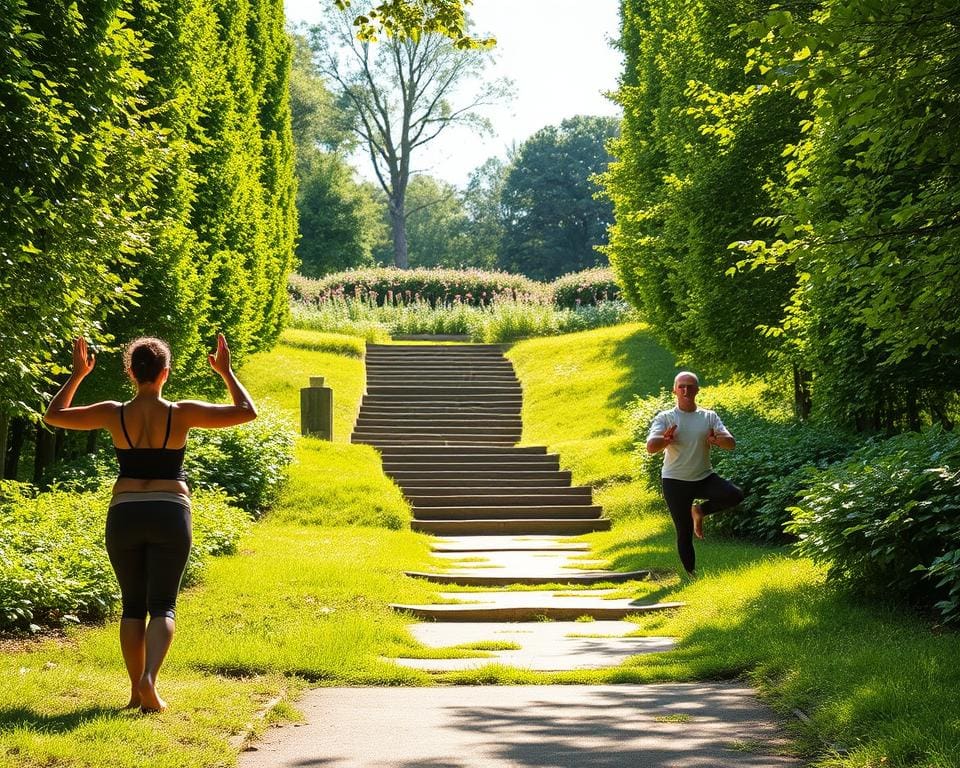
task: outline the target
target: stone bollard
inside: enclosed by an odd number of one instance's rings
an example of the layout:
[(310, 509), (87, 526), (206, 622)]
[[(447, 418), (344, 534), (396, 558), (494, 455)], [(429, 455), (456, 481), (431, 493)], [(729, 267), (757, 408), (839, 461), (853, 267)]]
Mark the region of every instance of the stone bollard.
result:
[(301, 433), (305, 436), (311, 436), (327, 440), (333, 440), (333, 394), (331, 388), (323, 386), (324, 377), (318, 376), (310, 376), (310, 387), (301, 388), (300, 404), (301, 408)]

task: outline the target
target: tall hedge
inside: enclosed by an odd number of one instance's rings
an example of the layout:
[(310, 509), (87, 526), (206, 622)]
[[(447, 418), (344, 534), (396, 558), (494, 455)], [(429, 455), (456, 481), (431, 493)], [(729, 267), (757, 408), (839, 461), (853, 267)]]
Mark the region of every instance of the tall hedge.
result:
[(0, 373), (0, 450), (6, 418), (37, 413), (53, 387), (58, 364), (67, 362), (70, 335), (83, 334), (108, 347), (95, 383), (83, 390), (87, 397), (114, 391), (121, 378), (118, 357), (109, 353), (132, 335), (153, 334), (168, 338), (174, 347), (175, 377), (182, 390), (204, 389), (217, 380), (206, 371), (205, 351), (219, 330), (228, 335), (237, 358), (271, 345), (287, 315), (286, 287), (296, 233), (295, 188), (287, 86), (289, 55), (281, 0), (89, 0), (83, 1), (1, 0), (0, 11), (0, 145), (0, 207), (0, 341), (4, 350)]

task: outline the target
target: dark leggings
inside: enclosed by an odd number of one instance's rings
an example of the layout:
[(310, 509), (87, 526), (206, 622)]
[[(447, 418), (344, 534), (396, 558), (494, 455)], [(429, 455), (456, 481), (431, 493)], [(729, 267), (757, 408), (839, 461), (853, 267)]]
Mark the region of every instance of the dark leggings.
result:
[(129, 619), (145, 619), (148, 612), (152, 618), (163, 617), (174, 618), (177, 595), (191, 547), (191, 510), (189, 501), (145, 500), (124, 502), (111, 506), (106, 521), (106, 547), (121, 589), (123, 610), (122, 617)]
[(662, 477), (663, 496), (672, 517), (677, 533), (677, 547), (682, 564), (688, 573), (693, 573), (695, 568), (695, 553), (693, 543), (693, 525), (691, 507), (696, 499), (704, 499), (700, 510), (706, 515), (735, 506), (744, 498), (742, 489), (714, 473), (703, 479), (696, 481), (685, 481)]

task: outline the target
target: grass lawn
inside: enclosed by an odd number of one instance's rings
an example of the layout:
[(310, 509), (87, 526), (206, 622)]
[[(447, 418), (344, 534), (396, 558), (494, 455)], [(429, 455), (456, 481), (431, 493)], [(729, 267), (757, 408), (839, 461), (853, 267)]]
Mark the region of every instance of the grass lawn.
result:
[[(411, 512), (394, 485), (382, 475), (376, 451), (347, 443), (364, 382), (357, 340), (300, 330), (287, 332), (276, 350), (253, 357), (241, 374), (258, 401), (270, 401), (297, 420), (299, 391), (310, 375), (324, 375), (335, 393), (335, 442), (299, 439), (295, 465), (280, 504), (251, 529), (236, 555), (213, 560), (202, 584), (181, 596), (179, 633), (160, 684), (172, 710), (150, 718), (119, 711), (126, 692), (114, 625), (73, 629), (64, 636), (7, 644), (0, 656), (0, 766), (215, 766), (236, 764), (236, 739), (269, 703), (275, 718), (296, 718), (290, 703), (307, 684), (365, 684), (626, 682), (747, 678), (783, 713), (799, 707), (812, 717), (812, 727), (794, 721), (801, 744), (824, 766), (955, 766), (960, 749), (958, 636), (938, 633), (904, 613), (864, 604), (828, 587), (820, 570), (786, 550), (712, 539), (698, 546), (700, 578), (692, 583), (670, 574), (658, 581), (621, 587), (629, 595), (689, 602), (686, 609), (636, 620), (639, 634), (669, 634), (680, 638), (675, 652), (639, 656), (612, 670), (554, 674), (531, 673), (498, 665), (436, 678), (388, 663), (382, 656), (466, 655), (464, 647), (431, 651), (415, 643), (387, 603), (430, 601), (435, 588), (402, 576), (403, 570), (431, 568), (427, 538), (406, 529)], [(596, 484), (598, 499), (617, 522), (612, 531), (586, 536), (596, 554), (617, 569), (651, 567), (673, 575), (678, 571), (671, 524), (657, 496), (632, 477), (629, 436), (620, 415), (633, 395), (655, 392), (672, 381), (674, 363), (639, 324), (521, 342), (508, 352), (524, 385), (524, 443), (550, 445), (577, 481)]]

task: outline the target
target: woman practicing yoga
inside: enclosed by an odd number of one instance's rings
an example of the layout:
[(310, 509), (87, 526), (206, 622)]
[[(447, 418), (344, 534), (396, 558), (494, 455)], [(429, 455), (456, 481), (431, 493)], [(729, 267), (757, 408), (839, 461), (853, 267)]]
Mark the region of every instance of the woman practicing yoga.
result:
[(144, 712), (162, 711), (167, 705), (157, 692), (157, 674), (173, 639), (176, 598), (191, 546), (191, 501), (183, 465), (187, 435), (191, 428), (214, 428), (234, 426), (257, 418), (254, 403), (231, 369), (229, 346), (221, 333), (215, 353), (208, 356), (212, 369), (223, 378), (234, 404), (230, 405), (191, 400), (172, 402), (164, 400), (161, 393), (170, 373), (170, 349), (162, 340), (147, 337), (134, 340), (125, 349), (124, 366), (136, 388), (136, 395), (129, 402), (105, 401), (83, 406), (70, 405), (81, 382), (94, 368), (95, 360), (82, 337), (73, 342), (73, 373), (48, 406), (44, 419), (48, 425), (75, 430), (107, 429), (112, 436), (120, 469), (106, 521), (106, 547), (121, 589), (123, 610), (120, 622), (120, 646), (132, 687), (128, 708), (138, 707)]

